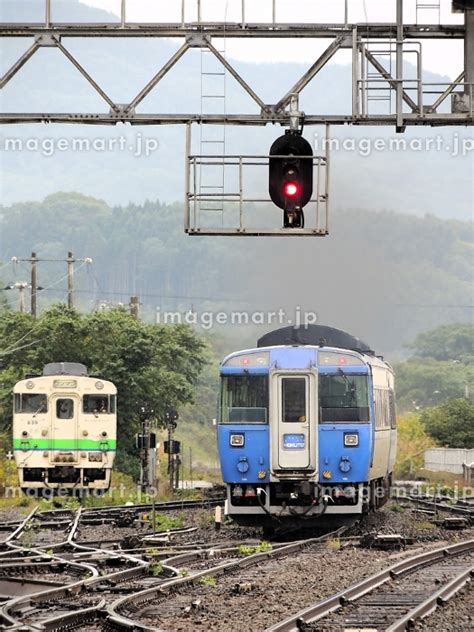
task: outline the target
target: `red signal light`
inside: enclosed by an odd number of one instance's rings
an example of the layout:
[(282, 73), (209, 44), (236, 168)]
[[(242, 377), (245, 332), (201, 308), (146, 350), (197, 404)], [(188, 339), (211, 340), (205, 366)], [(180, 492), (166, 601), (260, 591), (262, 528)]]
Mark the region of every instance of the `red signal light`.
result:
[(290, 181), (285, 183), (283, 188), (283, 192), (286, 197), (293, 198), (297, 197), (301, 192), (301, 188), (299, 184), (295, 182)]

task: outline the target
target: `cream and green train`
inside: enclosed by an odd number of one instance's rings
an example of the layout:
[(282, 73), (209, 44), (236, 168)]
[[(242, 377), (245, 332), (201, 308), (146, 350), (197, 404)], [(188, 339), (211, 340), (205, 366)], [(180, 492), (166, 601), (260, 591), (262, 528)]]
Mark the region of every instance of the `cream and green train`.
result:
[(25, 491), (35, 489), (107, 490), (110, 485), (111, 472), (115, 456), (117, 420), (116, 407), (117, 388), (111, 382), (88, 376), (86, 367), (81, 363), (48, 363), (44, 368), (42, 376), (30, 377), (17, 383), (14, 388), (13, 429), (13, 445), (20, 486)]

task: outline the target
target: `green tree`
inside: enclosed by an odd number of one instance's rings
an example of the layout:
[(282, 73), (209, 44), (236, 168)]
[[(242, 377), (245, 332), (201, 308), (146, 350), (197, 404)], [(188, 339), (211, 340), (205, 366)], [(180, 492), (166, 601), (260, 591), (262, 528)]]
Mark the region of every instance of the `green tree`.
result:
[(424, 459), (423, 455), (425, 449), (432, 447), (436, 444), (433, 438), (426, 432), (425, 428), (420, 419), (419, 414), (413, 413), (408, 413), (397, 418), (397, 457), (395, 465), (395, 475), (399, 478), (412, 478), (419, 469), (423, 467), (423, 463)]
[(118, 390), (118, 451), (117, 466), (125, 472), (135, 473), (137, 464), (135, 456), (134, 435), (137, 430), (137, 410), (140, 403), (149, 402), (153, 405), (158, 420), (163, 419), (166, 407), (178, 407), (193, 400), (195, 385), (205, 361), (205, 344), (187, 325), (163, 326), (144, 323), (131, 317), (123, 307), (84, 316), (60, 304), (52, 308), (35, 321), (27, 314), (21, 314), (5, 310), (0, 313), (0, 411), (3, 429), (9, 429), (11, 422), (11, 393), (14, 383), (28, 374), (40, 374), (44, 365), (49, 362), (70, 361), (86, 364), (91, 375), (99, 375), (115, 383)]
[(429, 434), (442, 445), (451, 448), (465, 448), (469, 449), (474, 447), (474, 403), (465, 399), (450, 399), (449, 401), (437, 407), (423, 411), (420, 416), (420, 420)]
[(419, 334), (410, 346), (414, 351), (414, 356), (425, 358), (431, 358), (442, 361), (452, 360), (465, 363), (474, 364), (474, 323), (454, 323), (456, 324), (444, 325), (430, 331)]
[(412, 358), (395, 366), (396, 377), (397, 403), (400, 411), (419, 410), (431, 406), (435, 406), (448, 399), (464, 397), (466, 387), (470, 392), (474, 392), (474, 365), (466, 365), (456, 360), (440, 361), (430, 358), (423, 359), (419, 358)]

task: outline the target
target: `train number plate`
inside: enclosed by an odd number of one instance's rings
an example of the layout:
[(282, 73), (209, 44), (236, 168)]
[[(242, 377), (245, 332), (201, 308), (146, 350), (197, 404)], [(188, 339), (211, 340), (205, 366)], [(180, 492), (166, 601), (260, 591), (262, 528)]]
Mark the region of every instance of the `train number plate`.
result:
[(283, 434), (283, 447), (286, 449), (293, 449), (297, 450), (305, 448), (305, 444), (306, 442), (304, 434)]

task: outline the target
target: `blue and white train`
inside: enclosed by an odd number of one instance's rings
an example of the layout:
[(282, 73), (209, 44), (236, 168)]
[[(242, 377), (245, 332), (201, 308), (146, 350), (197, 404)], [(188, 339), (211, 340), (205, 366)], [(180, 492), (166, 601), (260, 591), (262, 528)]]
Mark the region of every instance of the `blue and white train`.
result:
[(315, 325), (299, 329), (288, 327), (271, 332), (260, 339), (256, 348), (233, 353), (225, 358), (220, 368), (221, 390), (218, 432), (218, 446), (223, 480), (227, 487), (226, 513), (240, 524), (270, 526), (284, 522), (318, 519), (318, 523), (344, 522), (383, 504), (388, 498), (396, 452), (396, 420), (393, 369), (361, 340), (334, 328)]

